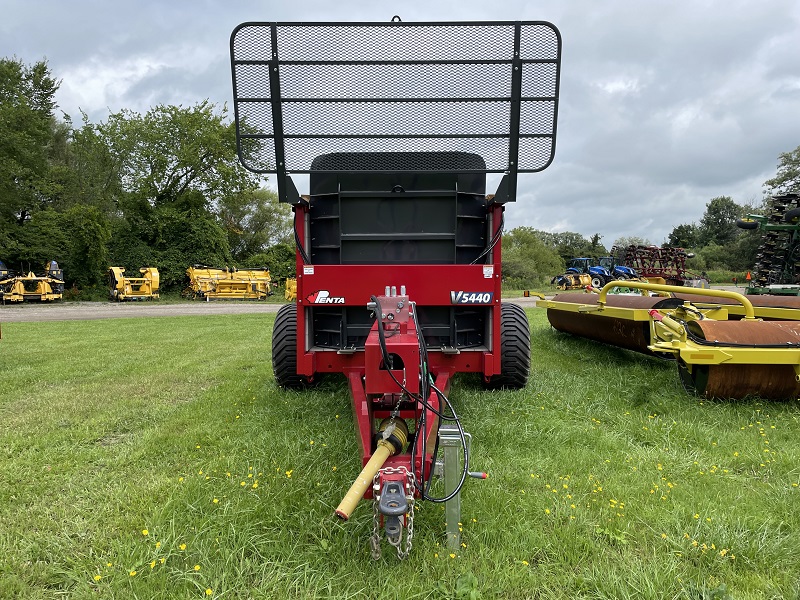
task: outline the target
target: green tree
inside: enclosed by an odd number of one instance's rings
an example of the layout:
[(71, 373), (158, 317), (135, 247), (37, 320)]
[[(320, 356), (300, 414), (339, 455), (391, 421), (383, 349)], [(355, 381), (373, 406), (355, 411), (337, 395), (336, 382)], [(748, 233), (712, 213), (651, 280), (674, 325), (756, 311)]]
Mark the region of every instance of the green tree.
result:
[(21, 225), (29, 218), (34, 210), (42, 206), (48, 174), (48, 149), (53, 133), (55, 95), (60, 83), (53, 78), (45, 60), (29, 66), (16, 59), (2, 58), (0, 62), (0, 199), (0, 225), (4, 228), (15, 222)]
[(26, 222), (24, 226), (19, 226), (15, 232), (16, 244), (7, 248), (4, 260), (9, 267), (20, 273), (26, 273), (30, 271), (41, 273), (45, 264), (52, 260), (63, 262), (63, 255), (70, 243), (70, 236), (63, 214), (51, 209), (35, 211), (32, 216)]
[(87, 115), (82, 113), (83, 125), (79, 128), (73, 129), (70, 123), (62, 124), (68, 131), (57, 130), (51, 152), (51, 205), (58, 210), (65, 211), (78, 204), (96, 207), (109, 217), (118, 211), (118, 203), (122, 195), (121, 176), (119, 163), (112, 154), (105, 140), (100, 134), (97, 126), (89, 123)]
[(775, 195), (790, 192), (800, 192), (800, 146), (791, 151), (779, 154), (777, 172), (776, 176), (770, 179), (765, 182), (765, 191), (770, 195)]
[(110, 224), (106, 216), (95, 206), (75, 205), (63, 214), (64, 225), (69, 238), (69, 242), (66, 253), (61, 253), (66, 280), (80, 287), (92, 286), (97, 285), (104, 281), (105, 272), (108, 267), (108, 246), (111, 236)]
[(670, 246), (682, 248), (694, 248), (698, 245), (699, 233), (697, 225), (693, 223), (691, 224), (683, 224), (676, 226), (668, 236), (668, 242)]
[(637, 236), (624, 236), (616, 239), (613, 245), (617, 247), (625, 248), (631, 245), (636, 245), (649, 246), (653, 244), (647, 239)]
[(296, 269), (295, 254), (295, 249), (293, 245), (283, 243), (272, 246), (265, 251), (251, 256), (242, 264), (242, 267), (253, 268), (265, 267), (269, 269), (273, 283), (281, 282), (288, 277), (294, 277)]
[(712, 244), (723, 246), (730, 243), (736, 239), (740, 231), (735, 224), (737, 219), (743, 214), (743, 207), (737, 204), (729, 196), (719, 196), (709, 201), (706, 206), (706, 210), (700, 222), (698, 229), (698, 245), (702, 247)]
[(525, 228), (534, 231), (537, 238), (544, 243), (545, 246), (553, 250), (566, 262), (573, 257), (590, 256), (597, 256), (607, 254), (607, 250), (599, 243), (600, 238), (599, 234), (595, 234), (592, 240), (587, 239), (581, 234), (573, 232), (563, 232), (557, 233), (547, 232)]
[(597, 257), (607, 255), (608, 251), (600, 242), (603, 236), (598, 233), (594, 233), (589, 240), (589, 254), (593, 257)]
[(545, 244), (540, 237), (541, 232), (529, 227), (522, 226), (513, 229), (502, 237), (502, 275), (506, 285), (525, 287), (530, 287), (547, 283), (554, 275), (564, 272), (564, 262), (555, 249)]
[(288, 244), (292, 238), (292, 214), (290, 205), (279, 202), (275, 192), (265, 188), (250, 190), (230, 196), (219, 202), (218, 214), (228, 237), (228, 242), (234, 259), (241, 261), (258, 254), (277, 244)]
[(126, 193), (138, 200), (145, 199), (154, 207), (176, 201), (189, 191), (199, 192), (210, 210), (214, 204), (230, 196), (258, 188), (258, 177), (240, 166), (236, 152), (234, 124), (226, 122), (227, 109), (216, 110), (214, 103), (204, 101), (190, 108), (162, 105), (152, 108), (144, 115), (128, 110), (112, 114), (106, 123), (100, 125), (96, 130), (109, 149), (114, 164), (118, 165), (120, 177)]

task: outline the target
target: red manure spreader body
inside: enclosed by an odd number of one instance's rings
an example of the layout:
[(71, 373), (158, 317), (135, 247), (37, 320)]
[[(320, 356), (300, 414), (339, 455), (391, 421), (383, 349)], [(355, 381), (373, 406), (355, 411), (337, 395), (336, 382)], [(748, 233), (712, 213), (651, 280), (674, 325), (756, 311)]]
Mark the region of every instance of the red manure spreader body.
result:
[[(530, 334), (524, 310), (501, 299), (501, 243), (505, 204), (516, 200), (517, 174), (541, 171), (551, 163), (555, 150), (561, 47), (559, 30), (547, 22), (406, 23), (395, 20), (385, 23), (243, 23), (230, 37), (239, 160), (256, 173), (275, 173), (280, 200), (293, 206), (296, 247), (297, 300), (278, 311), (272, 341), (274, 375), (279, 386), (297, 389), (313, 386), (322, 373), (343, 373), (349, 384), (364, 468), (334, 513), (346, 521), (362, 498), (372, 498), (375, 526), (371, 540), (373, 558), (380, 557), (381, 528), (402, 559), (412, 546), (414, 502), (423, 499), (446, 503), (448, 543), (458, 545), (459, 491), (468, 475), (469, 441), (447, 397), (454, 373), (477, 373), (490, 388), (523, 388), (530, 372)], [(434, 473), (444, 475), (445, 494), (434, 498), (429, 486)], [(501, 175), (496, 193), (486, 195), (487, 174)], [(299, 194), (292, 176), (307, 177), (309, 194)]]

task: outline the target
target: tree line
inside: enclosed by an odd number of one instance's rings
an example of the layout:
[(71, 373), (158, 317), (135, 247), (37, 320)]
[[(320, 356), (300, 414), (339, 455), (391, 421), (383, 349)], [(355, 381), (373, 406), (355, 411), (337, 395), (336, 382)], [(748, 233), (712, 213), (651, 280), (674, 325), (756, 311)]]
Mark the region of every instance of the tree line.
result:
[(66, 285), (81, 288), (104, 287), (108, 265), (122, 266), (137, 275), (139, 266), (158, 266), (164, 289), (182, 287), (186, 268), (193, 264), (248, 267), (270, 266), (274, 277), (282, 278), (294, 272), (290, 208), (277, 202), (276, 194), (262, 185), (263, 181), (239, 165), (236, 152), (235, 129), (225, 109), (204, 100), (191, 107), (159, 105), (142, 114), (127, 109), (110, 115), (104, 123), (91, 123), (85, 113), (77, 125), (66, 115), (57, 119), (55, 96), (60, 84), (43, 60), (29, 66), (16, 59), (0, 59), (0, 259), (13, 271), (40, 271), (47, 261), (56, 259), (64, 269)]
[[(739, 228), (735, 222), (751, 214), (767, 214), (771, 196), (800, 191), (800, 145), (792, 151), (779, 154), (777, 175), (765, 182), (765, 195), (761, 203), (740, 205), (727, 196), (719, 196), (710, 200), (699, 223), (685, 223), (675, 226), (666, 240), (667, 246), (683, 248), (695, 256), (685, 263), (692, 272), (742, 273), (752, 269), (755, 264), (762, 233), (757, 230)], [(545, 285), (553, 275), (562, 273), (569, 259), (575, 257), (598, 257), (610, 255), (610, 249), (600, 243), (601, 236), (596, 233), (588, 238), (575, 232), (551, 233), (527, 227), (517, 227), (503, 236), (503, 280), (511, 287), (533, 287)], [(625, 247), (632, 245), (653, 245), (644, 237), (624, 237), (614, 241), (612, 246)]]
[[(163, 289), (181, 288), (189, 265), (252, 267), (267, 266), (277, 280), (295, 274), (290, 207), (278, 202), (275, 192), (263, 186), (264, 181), (238, 164), (234, 126), (226, 110), (206, 100), (189, 107), (157, 105), (143, 114), (123, 109), (100, 123), (91, 123), (84, 112), (78, 125), (67, 114), (57, 119), (55, 95), (60, 85), (44, 60), (28, 66), (16, 58), (0, 58), (0, 259), (15, 271), (40, 270), (45, 263), (55, 258), (64, 269), (67, 288), (88, 289), (104, 287), (108, 265), (122, 266), (133, 273), (142, 266), (158, 266)], [(767, 204), (741, 206), (725, 195), (711, 199), (700, 222), (678, 224), (669, 235), (668, 244), (695, 252), (688, 266), (696, 270), (742, 271), (753, 267), (761, 233), (737, 228), (734, 222), (747, 214), (763, 214)], [(551, 233), (520, 225), (503, 236), (503, 276), (508, 285), (530, 287), (546, 284), (572, 257), (609, 255), (599, 232), (587, 237), (575, 232)], [(779, 156), (777, 175), (764, 183), (768, 195), (800, 190), (800, 146)], [(633, 237), (615, 240), (613, 245), (650, 244), (648, 239)]]

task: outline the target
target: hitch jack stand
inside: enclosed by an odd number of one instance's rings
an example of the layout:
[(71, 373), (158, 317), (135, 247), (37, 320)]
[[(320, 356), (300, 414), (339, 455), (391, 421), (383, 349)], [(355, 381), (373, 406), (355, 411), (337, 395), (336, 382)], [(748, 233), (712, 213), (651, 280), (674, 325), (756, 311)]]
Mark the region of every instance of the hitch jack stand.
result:
[[(443, 450), (443, 472), (445, 495), (450, 495), (459, 485), (463, 468), (461, 459), (462, 445), (458, 427), (451, 423), (443, 423), (439, 430), (439, 443)], [(448, 547), (452, 550), (460, 549), (461, 535), (461, 500), (459, 491), (454, 497), (445, 503), (446, 533)], [(464, 433), (471, 442), (471, 435)], [(462, 458), (467, 461), (467, 456)]]

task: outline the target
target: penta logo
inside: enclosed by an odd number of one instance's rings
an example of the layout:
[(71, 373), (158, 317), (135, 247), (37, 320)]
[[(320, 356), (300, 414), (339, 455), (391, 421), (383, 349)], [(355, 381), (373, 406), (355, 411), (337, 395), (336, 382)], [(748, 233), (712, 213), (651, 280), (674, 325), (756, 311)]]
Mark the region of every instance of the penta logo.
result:
[(325, 290), (320, 290), (307, 296), (307, 301), (313, 304), (345, 304), (345, 297), (331, 297), (329, 291)]

